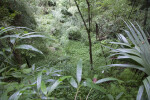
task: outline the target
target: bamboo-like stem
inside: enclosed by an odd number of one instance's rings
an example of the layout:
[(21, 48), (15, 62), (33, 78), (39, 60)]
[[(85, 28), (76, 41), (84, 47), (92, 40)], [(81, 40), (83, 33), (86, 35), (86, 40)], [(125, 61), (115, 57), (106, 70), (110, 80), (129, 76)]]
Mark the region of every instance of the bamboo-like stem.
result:
[(91, 88), (86, 98), (86, 100), (88, 100), (88, 98), (92, 90), (92, 88)]
[(93, 62), (92, 51), (92, 47), (91, 34), (90, 36), (91, 30), (91, 14), (90, 16), (91, 13), (90, 8), (90, 4), (88, 0), (86, 0), (86, 2), (88, 6), (88, 22), (89, 26), (88, 27), (84, 19), (78, 4), (77, 5), (77, 1), (75, 0), (74, 1), (76, 6), (78, 10), (82, 20), (86, 29), (88, 35), (89, 45), (89, 50), (90, 60), (91, 70), (93, 70)]
[(77, 93), (76, 91), (75, 99), (73, 100), (77, 100), (77, 96), (79, 91), (80, 86), (78, 89), (77, 87)]

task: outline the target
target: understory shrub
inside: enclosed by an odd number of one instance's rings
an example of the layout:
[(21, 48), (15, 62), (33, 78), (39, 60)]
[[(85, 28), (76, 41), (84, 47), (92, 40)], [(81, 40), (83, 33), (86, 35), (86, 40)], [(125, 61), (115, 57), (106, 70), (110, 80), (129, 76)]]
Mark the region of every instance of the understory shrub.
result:
[(71, 40), (80, 40), (81, 38), (81, 34), (78, 27), (74, 26), (72, 28), (71, 26), (68, 30), (67, 28), (68, 38)]

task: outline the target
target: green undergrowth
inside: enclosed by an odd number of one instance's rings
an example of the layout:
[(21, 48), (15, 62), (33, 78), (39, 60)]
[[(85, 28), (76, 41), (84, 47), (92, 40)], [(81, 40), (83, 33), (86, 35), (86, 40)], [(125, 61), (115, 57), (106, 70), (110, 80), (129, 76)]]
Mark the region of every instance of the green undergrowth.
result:
[[(105, 66), (112, 63), (112, 60), (108, 57), (110, 53), (110, 49), (106, 47), (110, 47), (117, 48), (117, 46), (109, 44), (109, 42), (114, 41), (118, 41), (116, 40), (112, 40), (106, 39), (108, 40), (97, 41), (96, 42), (95, 37), (92, 33), (92, 39), (93, 61), (94, 69), (95, 70), (91, 71), (89, 57), (89, 51), (88, 40), (83, 39), (83, 37), (79, 40), (70, 40), (66, 37), (65, 36), (61, 38), (59, 36), (55, 36), (55, 34), (61, 34), (57, 32), (54, 34), (48, 32), (52, 25), (48, 25), (50, 20), (47, 19), (50, 18), (46, 15), (42, 15), (43, 19), (42, 18), (38, 20), (39, 25), (37, 30), (42, 31), (46, 30), (45, 31), (45, 35), (50, 38), (43, 40), (43, 44), (41, 41), (39, 44), (36, 44), (39, 49), (44, 52), (44, 56), (37, 56), (32, 60), (31, 60), (33, 65), (35, 62), (37, 66), (45, 66), (54, 67), (63, 71), (61, 74), (65, 76), (66, 75), (76, 76), (75, 72), (77, 63), (81, 58), (83, 61), (83, 80), (86, 80), (86, 78), (91, 78), (91, 79), (95, 76), (93, 75), (98, 75), (98, 79), (100, 79), (108, 77), (112, 77), (117, 78), (123, 81), (122, 83), (113, 82), (109, 83), (110, 82), (101, 85), (101, 86), (106, 88), (106, 90), (107, 90), (105, 94), (101, 94), (101, 92), (94, 90), (92, 91), (90, 97), (89, 95), (89, 100), (96, 100), (100, 98), (104, 100), (108, 100), (107, 95), (105, 95), (107, 94), (111, 94), (115, 98), (118, 94), (123, 93), (123, 94), (120, 100), (134, 100), (135, 97), (136, 99), (137, 90), (138, 92), (138, 87), (141, 83), (141, 75), (130, 69), (116, 68), (111, 68), (111, 69)], [(52, 95), (57, 98), (62, 98), (59, 100), (73, 100), (76, 91), (71, 87), (65, 87), (67, 88), (61, 87), (63, 88), (59, 88), (55, 91), (54, 91)], [(86, 97), (89, 91), (89, 88), (81, 88), (81, 89), (79, 93), (78, 99), (82, 99)], [(65, 85), (69, 86), (67, 82), (64, 82), (62, 85), (67, 86)], [(114, 60), (113, 62), (119, 62), (115, 60)], [(54, 49), (56, 50), (52, 50), (52, 48)]]
[[(31, 27), (29, 22), (34, 16), (34, 31), (39, 32), (38, 35), (44, 35), (44, 38), (27, 38), (21, 42), (17, 41), (15, 44), (13, 37), (9, 41), (14, 45), (11, 53), (14, 53), (10, 58), (15, 54), (13, 49), (15, 48), (17, 42), (17, 46), (23, 43), (28, 44), (32, 44), (32, 46), (37, 48), (41, 54), (37, 52), (32, 51), (28, 50), (15, 51), (20, 53), (23, 61), (19, 64), (15, 66), (10, 65), (5, 62), (1, 64), (2, 69), (0, 70), (2, 77), (0, 77), (0, 85), (3, 85), (5, 87), (0, 87), (0, 96), (3, 95), (0, 99), (5, 100), (14, 93), (18, 95), (21, 95), (18, 93), (23, 93), (23, 94), (19, 100), (23, 100), (26, 98), (25, 100), (41, 100), (37, 98), (45, 99), (43, 97), (48, 95), (58, 100), (74, 100), (77, 91), (78, 93), (76, 100), (85, 100), (90, 90), (88, 100), (135, 100), (136, 96), (138, 92), (138, 88), (142, 85), (142, 81), (145, 77), (144, 73), (134, 69), (115, 67), (110, 68), (109, 64), (131, 64), (129, 63), (137, 64), (130, 59), (124, 60), (116, 60), (116, 56), (108, 57), (112, 54), (110, 52), (111, 48), (115, 49), (120, 48), (120, 45), (111, 44), (108, 42), (119, 42), (114, 35), (119, 32), (123, 32), (119, 30), (121, 30), (122, 24), (119, 25), (120, 19), (117, 18), (116, 23), (115, 21), (109, 22), (110, 18), (99, 24), (105, 23), (106, 25), (100, 25), (102, 29), (98, 31), (104, 31), (105, 34), (99, 33), (103, 36), (100, 36), (102, 41), (96, 41), (95, 37), (95, 23), (91, 24), (92, 55), (93, 59), (93, 65), (94, 69), (92, 71), (91, 69), (89, 53), (89, 45), (87, 32), (81, 22), (83, 22), (75, 9), (70, 6), (69, 9), (62, 3), (67, 0), (60, 0), (56, 1), (58, 5), (51, 6), (45, 5), (44, 2), (46, 0), (40, 0), (35, 4), (30, 4), (30, 6), (34, 5), (34, 10), (30, 19), (30, 20), (26, 21), (28, 24), (25, 26)], [(4, 10), (1, 14), (6, 16), (1, 20), (10, 24), (14, 21), (14, 23), (17, 21), (14, 20), (15, 16), (19, 15), (19, 18), (24, 18), (23, 23), (26, 19), (23, 14), (24, 9), (18, 12), (14, 11), (10, 13), (9, 9), (2, 6), (0, 9)], [(105, 81), (105, 83), (99, 84), (94, 88), (91, 83), (90, 86), (83, 87), (84, 82), (89, 81), (95, 84), (97, 83), (92, 80), (96, 79), (96, 81), (104, 78), (117, 79), (120, 81)], [(24, 92), (20, 89), (24, 88), (27, 85), (33, 87), (33, 91), (28, 90)], [(47, 95), (47, 90), (50, 91), (48, 87), (50, 87), (54, 87), (55, 91)], [(101, 19), (104, 16), (109, 15), (103, 13), (103, 16), (96, 16)], [(97, 88), (104, 88), (104, 91), (99, 91)], [(29, 32), (22, 30), (24, 35)], [(81, 78), (79, 83), (78, 78), (76, 79), (79, 75)], [(93, 19), (93, 21), (98, 22), (98, 19)], [(15, 32), (15, 37), (19, 33)], [(75, 81), (70, 83), (71, 79)], [(1, 54), (6, 51), (2, 50)], [(81, 11), (85, 7), (81, 7)], [(74, 82), (74, 86), (70, 84)], [(17, 25), (21, 22), (18, 20), (19, 23), (15, 25)], [(54, 86), (61, 84), (57, 87)], [(56, 0), (50, 0), (52, 2)], [(85, 11), (84, 11), (86, 16), (86, 9)], [(80, 59), (81, 63), (78, 63)], [(19, 90), (20, 92), (14, 92)], [(51, 85), (56, 82), (53, 86)], [(113, 98), (115, 99), (110, 99), (110, 97)], [(70, 11), (74, 9), (71, 13)], [(76, 87), (76, 82), (78, 82)], [(48, 4), (49, 0), (47, 0)], [(12, 32), (8, 33), (8, 35)], [(141, 43), (144, 44), (144, 42)]]
[[(112, 60), (108, 58), (109, 52), (109, 48), (105, 47), (101, 47), (101, 45), (105, 45), (106, 46), (111, 44), (107, 43), (112, 40), (96, 41), (93, 42), (93, 48), (92, 46), (93, 52), (94, 69), (92, 72), (90, 68), (89, 55), (89, 51), (88, 53), (89, 48), (84, 42), (78, 41), (69, 40), (68, 44), (64, 46), (65, 45), (60, 45), (55, 51), (51, 51), (48, 47), (46, 52), (45, 53), (43, 59), (39, 58), (40, 60), (35, 64), (42, 65), (48, 65), (51, 67), (55, 67), (55, 68), (63, 70), (62, 75), (67, 75), (76, 76), (75, 72), (77, 63), (81, 57), (82, 61), (83, 59), (83, 80), (86, 80), (86, 78), (93, 78), (95, 74), (98, 75), (98, 79), (100, 79), (108, 77), (112, 77), (117, 78), (124, 81), (121, 83), (114, 82), (108, 83), (110, 82), (100, 85), (107, 89), (107, 94), (110, 94), (115, 97), (116, 96), (123, 91), (123, 95), (121, 100), (129, 100), (129, 99), (133, 100), (136, 96), (138, 89), (138, 87), (141, 83), (141, 78), (139, 74), (135, 71), (130, 69), (116, 68), (111, 68), (111, 69), (105, 66), (107, 64), (105, 63), (110, 64)], [(60, 100), (66, 100), (64, 99), (72, 100), (74, 97), (75, 93), (74, 89), (70, 87), (65, 87), (67, 88), (60, 88), (56, 90), (53, 94), (56, 98), (63, 98)], [(98, 95), (102, 93), (101, 92), (93, 90), (90, 96), (89, 95), (89, 100), (95, 100), (99, 98), (103, 98), (104, 100), (108, 100), (107, 95), (104, 94), (100, 95)], [(79, 98), (85, 98), (88, 93), (89, 89), (83, 88), (82, 87), (79, 94)], [(66, 86), (67, 82), (63, 82), (64, 86)], [(103, 53), (105, 53), (106, 58), (105, 58)], [(37, 58), (36, 62), (39, 59)]]
[[(122, 83), (114, 82), (109, 82), (99, 85), (106, 89), (106, 94), (104, 94), (98, 91), (94, 90), (92, 90), (88, 100), (97, 100), (99, 99), (108, 100), (107, 94), (111, 95), (115, 98), (118, 94), (123, 93), (123, 94), (120, 99), (121, 100), (135, 100), (138, 89), (138, 86), (141, 85), (141, 80), (142, 75), (140, 75), (135, 71), (130, 69), (118, 68), (109, 68), (105, 66), (108, 65), (112, 63), (112, 59), (108, 58), (110, 54), (110, 49), (106, 47), (110, 47), (117, 48), (117, 46), (109, 44), (109, 42), (116, 41), (118, 41), (116, 39), (112, 40), (108, 39), (100, 41), (96, 41), (93, 33), (91, 34), (92, 36), (92, 46), (93, 62), (94, 70), (91, 71), (90, 64), (89, 53), (89, 49), (87, 37), (87, 34), (81, 30), (80, 29), (81, 35), (81, 39), (77, 40), (69, 40), (69, 38), (66, 33), (65, 28), (63, 29), (61, 28), (65, 27), (62, 23), (56, 21), (53, 17), (51, 13), (50, 13), (46, 15), (41, 14), (40, 16), (39, 14), (35, 15), (36, 20), (38, 25), (37, 30), (43, 32), (43, 34), (45, 34), (48, 39), (45, 39), (36, 45), (43, 53), (44, 51), (44, 56), (39, 56), (39, 55), (32, 59), (32, 64), (36, 63), (37, 66), (45, 66), (54, 67), (63, 71), (61, 74), (65, 76), (66, 75), (76, 76), (75, 70), (76, 70), (77, 63), (81, 58), (83, 62), (83, 75), (82, 79), (86, 81), (86, 78), (91, 78), (91, 79), (95, 76), (93, 75), (98, 75), (98, 79), (100, 79), (108, 77), (112, 77), (117, 78), (123, 81)], [(62, 86), (52, 93), (53, 97), (57, 98), (61, 98), (58, 100), (73, 100), (76, 92), (74, 88), (69, 86), (66, 80), (62, 84)], [(86, 97), (90, 89), (88, 88), (83, 88), (85, 87), (81, 88), (78, 95), (78, 99), (82, 99)], [(113, 62), (119, 62), (115, 60), (114, 60)]]

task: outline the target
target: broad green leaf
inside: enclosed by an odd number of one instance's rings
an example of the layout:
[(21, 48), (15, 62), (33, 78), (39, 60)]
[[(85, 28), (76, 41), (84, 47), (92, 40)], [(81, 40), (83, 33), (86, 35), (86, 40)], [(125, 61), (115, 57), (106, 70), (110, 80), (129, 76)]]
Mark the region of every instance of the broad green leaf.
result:
[(8, 83), (4, 82), (0, 82), (0, 85), (6, 85)]
[(19, 35), (21, 34), (16, 34), (14, 35), (6, 35), (2, 37), (0, 37), (0, 39), (9, 38), (19, 38)]
[(129, 27), (131, 33), (130, 33), (133, 37), (136, 44), (142, 44), (142, 43), (137, 35), (132, 27), (133, 26)]
[(37, 89), (39, 90), (41, 86), (42, 74), (42, 70), (39, 74), (38, 72), (37, 83)]
[(18, 100), (19, 98), (22, 94), (20, 91), (15, 92), (12, 96), (10, 96), (9, 100)]
[[(147, 81), (147, 77), (144, 81), (143, 79), (144, 86), (148, 96), (148, 99), (150, 100), (150, 84), (148, 80)], [(149, 75), (149, 77), (150, 77), (150, 76)]]
[(57, 88), (57, 87), (64, 79), (69, 78), (71, 77), (69, 76), (65, 76), (60, 78), (56, 81), (55, 82), (52, 86), (48, 87), (47, 88), (48, 94), (49, 94)]
[(59, 77), (63, 75), (57, 74), (53, 74), (50, 76), (55, 76)]
[(48, 79), (48, 80), (45, 81), (48, 82), (54, 83), (56, 80), (52, 79)]
[(5, 51), (10, 52), (12, 51), (10, 47), (6, 48), (4, 48)]
[(70, 83), (74, 88), (77, 88), (78, 86), (75, 80), (73, 79), (75, 78), (71, 78)]
[(5, 28), (0, 31), (0, 35), (1, 35), (6, 32), (11, 31), (15, 29), (25, 29), (32, 30), (30, 28), (22, 27), (7, 27)]
[(19, 98), (22, 94), (27, 88), (31, 88), (29, 85), (28, 87), (24, 87), (24, 88), (14, 93), (14, 94), (10, 96), (9, 100), (18, 100)]
[(21, 36), (23, 37), (31, 35), (38, 33), (42, 34), (41, 33), (43, 32), (28, 32), (30, 33), (26, 33)]
[(132, 36), (129, 31), (125, 30), (124, 30), (134, 45), (136, 45), (134, 38)]
[(1, 73), (9, 67), (5, 67), (1, 69), (0, 72)]
[(110, 64), (112, 65), (108, 65), (106, 66), (115, 67), (122, 67), (126, 68), (124, 67), (129, 68), (134, 68), (142, 71), (146, 73), (146, 72), (145, 68), (142, 68), (141, 66), (129, 64)]
[(5, 57), (6, 60), (9, 61), (9, 59), (4, 52), (0, 51), (0, 56), (1, 54), (4, 58)]
[(42, 81), (41, 86), (41, 90), (46, 96), (47, 94), (47, 89), (44, 81)]
[(140, 86), (136, 99), (137, 100), (141, 100), (142, 98), (142, 97), (144, 90), (144, 86), (142, 86), (144, 85)]
[(14, 71), (16, 72), (11, 73), (12, 76), (18, 78), (24, 77), (24, 75), (20, 72), (18, 71)]
[(86, 85), (87, 86), (94, 89), (98, 90), (104, 93), (105, 91), (106, 90), (102, 87), (101, 87), (93, 82), (92, 80), (88, 78), (85, 83)]
[(22, 64), (21, 67), (21, 69), (25, 69), (23, 68), (27, 67), (27, 64)]
[(1, 51), (0, 50), (0, 55), (4, 55), (5, 54)]
[(149, 83), (150, 85), (150, 75), (149, 77), (148, 75), (147, 80)]
[(126, 43), (115, 42), (111, 42), (109, 43), (121, 45), (129, 47), (131, 47), (131, 45)]
[(127, 54), (123, 54), (126, 56), (118, 56), (117, 59), (131, 59), (135, 61), (141, 65), (142, 66), (143, 65), (144, 67), (145, 63), (143, 60), (142, 58), (141, 60), (141, 57), (134, 56)]
[(12, 30), (16, 29), (13, 27), (5, 27), (7, 28), (2, 28), (1, 32), (0, 30), (0, 35), (1, 35), (6, 32)]
[[(54, 100), (57, 98), (53, 97), (48, 97), (42, 96), (41, 99), (35, 99), (38, 100)], [(56, 99), (58, 100), (62, 100), (63, 99)]]
[(125, 37), (121, 34), (118, 34), (118, 36), (124, 43), (129, 44), (129, 43)]
[(122, 52), (123, 55), (127, 53), (127, 54), (131, 54), (141, 57), (141, 54), (135, 49), (128, 49), (122, 48), (124, 49), (117, 49), (110, 51), (113, 52), (120, 52), (120, 55)]
[(76, 75), (78, 83), (79, 84), (80, 84), (82, 76), (82, 61), (81, 58), (77, 65), (77, 70)]
[(119, 93), (116, 97), (116, 100), (119, 100), (123, 94), (123, 92)]
[(10, 42), (14, 45), (16, 41), (16, 38), (10, 38)]
[(36, 70), (35, 69), (35, 64), (33, 64), (32, 67), (32, 71)]
[[(130, 23), (134, 29), (138, 38), (140, 39), (140, 43), (142, 41), (145, 41), (142, 35), (134, 25), (130, 22)], [(147, 40), (147, 38), (145, 39)], [(149, 42), (145, 42), (147, 43)], [(149, 45), (150, 44), (148, 44), (148, 45)]]
[(109, 100), (114, 100), (114, 97), (110, 94), (106, 95), (108, 96)]
[(15, 90), (17, 86), (18, 88), (19, 86), (17, 85), (20, 85), (16, 82), (12, 82), (14, 83), (8, 83), (7, 86), (7, 90), (6, 90), (8, 93)]
[(19, 38), (24, 39), (36, 37), (36, 38), (39, 37), (44, 38), (46, 36), (40, 35), (30, 35), (22, 37)]
[(26, 69), (24, 69), (21, 71), (25, 74), (28, 74), (32, 72), (32, 69), (30, 68)]
[[(144, 32), (141, 28), (137, 22), (136, 23), (137, 25), (140, 30), (141, 33), (145, 41), (148, 42), (147, 39), (147, 38)], [(147, 44), (148, 44), (148, 43), (147, 42)]]
[(115, 78), (107, 77), (109, 78), (104, 78), (97, 81), (96, 84), (98, 84), (109, 81), (122, 81)]
[(20, 45), (14, 48), (17, 49), (23, 49), (35, 51), (39, 53), (43, 54), (41, 51), (37, 49), (30, 45)]

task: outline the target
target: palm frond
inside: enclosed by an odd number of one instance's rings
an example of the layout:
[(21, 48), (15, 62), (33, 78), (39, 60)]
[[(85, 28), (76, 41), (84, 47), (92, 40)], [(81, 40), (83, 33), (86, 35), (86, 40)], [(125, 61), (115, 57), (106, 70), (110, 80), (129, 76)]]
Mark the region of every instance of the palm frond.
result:
[[(136, 23), (136, 27), (137, 25), (138, 27), (137, 29), (134, 24), (130, 22), (129, 23), (125, 22), (127, 26), (130, 29), (128, 30), (124, 30), (129, 39), (127, 39), (124, 35), (120, 34), (117, 35), (118, 39), (119, 37), (120, 42), (110, 42), (113, 44), (121, 45), (122, 48), (116, 49), (112, 49), (111, 52), (114, 53), (110, 56), (117, 56), (117, 59), (130, 59), (134, 61), (139, 64), (138, 66), (140, 65), (141, 67), (140, 68), (134, 67), (137, 65), (133, 66), (130, 66), (130, 68), (135, 68), (141, 70), (142, 67), (142, 71), (143, 71), (148, 75), (150, 75), (150, 60), (149, 62), (150, 56), (150, 46), (146, 36), (144, 32), (140, 26)], [(131, 42), (127, 41), (130, 40)], [(124, 65), (121, 66), (125, 67)], [(129, 67), (128, 65), (127, 67)]]

